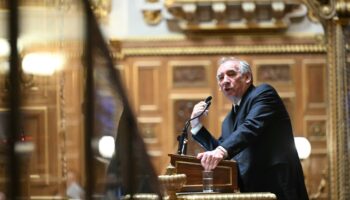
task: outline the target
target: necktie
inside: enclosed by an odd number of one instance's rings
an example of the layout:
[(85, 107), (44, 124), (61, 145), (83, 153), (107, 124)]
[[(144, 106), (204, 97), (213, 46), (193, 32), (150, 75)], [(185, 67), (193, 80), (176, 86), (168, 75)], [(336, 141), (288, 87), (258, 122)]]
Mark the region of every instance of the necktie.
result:
[(234, 113), (236, 116), (239, 106), (238, 105), (234, 105)]
[(234, 105), (232, 108), (233, 111), (232, 116), (232, 120), (235, 121), (236, 116), (238, 109), (238, 105)]

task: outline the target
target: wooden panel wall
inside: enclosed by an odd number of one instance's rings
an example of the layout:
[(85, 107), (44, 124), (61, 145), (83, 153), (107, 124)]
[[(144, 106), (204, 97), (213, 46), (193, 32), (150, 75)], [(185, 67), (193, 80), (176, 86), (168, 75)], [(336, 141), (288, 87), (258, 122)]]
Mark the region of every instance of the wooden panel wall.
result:
[[(207, 49), (199, 47), (197, 51), (191, 51), (199, 44), (195, 42), (179, 41), (171, 44), (159, 43), (159, 47), (178, 48), (178, 53), (170, 53), (159, 55), (155, 53), (148, 55), (127, 55), (117, 60), (116, 68), (120, 70), (129, 100), (136, 115), (142, 135), (147, 146), (150, 157), (158, 174), (163, 174), (166, 167), (169, 163), (168, 153), (177, 153), (177, 136), (181, 133), (186, 121), (190, 116), (194, 104), (210, 95), (213, 96), (212, 105), (204, 123), (218, 138), (220, 134), (221, 123), (231, 107), (230, 103), (221, 93), (218, 89), (215, 77), (217, 68), (217, 60), (223, 55), (229, 56), (234, 55), (246, 60), (251, 64), (256, 85), (265, 82), (272, 84), (277, 90), (282, 98), (291, 116), (295, 136), (305, 136), (310, 140), (312, 147), (312, 155), (306, 160), (302, 161), (308, 189), (311, 196), (316, 194), (328, 176), (327, 166), (326, 123), (326, 94), (325, 85), (327, 80), (325, 54), (321, 52), (288, 52), (280, 53), (276, 52), (256, 53), (223, 53), (219, 55), (211, 46)], [(76, 172), (80, 182), (84, 183), (83, 148), (83, 119), (82, 112), (83, 86), (82, 81), (83, 75), (78, 58), (67, 61), (69, 65), (63, 73), (58, 73), (50, 77), (30, 76), (23, 77), (23, 97), (22, 101), (24, 117), (23, 128), (39, 146), (33, 152), (29, 172), (30, 187), (28, 189), (32, 195), (53, 195), (65, 193), (64, 176), (65, 170)], [(6, 81), (2, 75), (0, 79), (0, 103), (3, 113), (7, 110), (5, 106), (7, 90)], [(189, 137), (188, 154), (195, 155), (203, 149)], [(64, 110), (65, 129), (62, 131), (62, 105)], [(0, 157), (0, 171), (4, 171), (4, 160)], [(320, 199), (327, 199), (327, 189), (322, 194)], [(156, 45), (145, 42), (136, 47)], [(228, 46), (236, 46), (232, 41), (226, 41)], [(225, 44), (220, 42), (212, 46), (219, 46)], [(265, 43), (274, 41), (260, 40)], [(201, 53), (206, 49), (210, 53)], [(207, 40), (205, 46), (211, 43)], [(115, 49), (124, 49), (122, 46)]]
[[(133, 94), (131, 98), (142, 129), (144, 139), (149, 149), (149, 154), (158, 173), (162, 174), (169, 163), (168, 153), (176, 153), (177, 147), (177, 137), (183, 129), (185, 121), (189, 119), (195, 103), (204, 99), (209, 95), (213, 96), (212, 105), (204, 124), (218, 137), (221, 129), (221, 122), (231, 108), (231, 104), (219, 91), (215, 78), (217, 66), (218, 55), (198, 55), (184, 56), (178, 55), (176, 56), (130, 56), (118, 61), (123, 67), (123, 76), (130, 80), (132, 87), (128, 86), (129, 92)], [(310, 195), (317, 193), (322, 177), (327, 176), (327, 156), (325, 132), (326, 114), (325, 83), (326, 79), (324, 54), (255, 54), (251, 55), (237, 54), (237, 56), (246, 60), (251, 64), (254, 77), (254, 84), (258, 85), (265, 82), (272, 84), (277, 90), (282, 98), (292, 119), (293, 127), (295, 136), (304, 136), (310, 140), (312, 147), (312, 155), (306, 160), (302, 161), (306, 178), (307, 185)], [(194, 155), (203, 150), (199, 145), (190, 138), (187, 154)], [(325, 193), (322, 198), (327, 198)]]
[[(52, 155), (58, 155), (57, 142), (57, 128), (56, 123), (57, 119), (56, 104), (56, 81), (57, 81), (56, 77), (45, 77), (22, 74), (21, 85), (22, 94), (21, 95), (22, 99), (21, 100), (21, 135), (23, 142), (32, 142), (34, 148), (31, 153), (26, 153), (27, 158), (25, 164), (22, 165), (27, 166), (21, 169), (23, 176), (27, 181), (32, 183), (32, 188), (40, 188), (45, 187), (49, 191), (57, 191), (57, 187), (50, 185), (57, 181), (58, 163), (57, 157)], [(1, 76), (0, 84), (1, 90), (0, 94), (1, 98), (1, 106), (3, 115), (7, 113), (8, 111), (6, 107), (8, 94), (7, 90), (9, 86), (6, 82), (7, 80), (5, 76)], [(2, 120), (2, 124), (7, 122)]]
[[(71, 67), (62, 72), (58, 72), (50, 76), (44, 76), (21, 74), (21, 126), (22, 142), (31, 142), (33, 145), (33, 150), (24, 154), (25, 159), (21, 165), (21, 176), (26, 182), (23, 186), (26, 190), (25, 195), (36, 196), (59, 196), (65, 194), (66, 175), (68, 171), (74, 171), (81, 181), (84, 168), (83, 163), (83, 133), (82, 102), (82, 71), (80, 67), (78, 59), (67, 60)], [(5, 73), (0, 76), (0, 116), (5, 116), (8, 112), (7, 104), (8, 94), (8, 83)], [(3, 169), (7, 163), (3, 155), (7, 152), (2, 148), (1, 160), (1, 178), (5, 177)], [(5, 122), (4, 117), (0, 117), (0, 121), (2, 128)], [(5, 180), (1, 179), (0, 187), (5, 185)], [(5, 145), (1, 140), (1, 145)]]

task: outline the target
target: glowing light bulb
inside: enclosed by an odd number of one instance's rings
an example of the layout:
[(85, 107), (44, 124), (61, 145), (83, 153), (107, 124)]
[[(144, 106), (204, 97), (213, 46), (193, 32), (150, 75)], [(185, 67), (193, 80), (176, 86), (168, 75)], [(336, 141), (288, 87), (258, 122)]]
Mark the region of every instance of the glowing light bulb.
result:
[(301, 159), (305, 159), (308, 158), (311, 153), (311, 145), (309, 141), (304, 137), (295, 137), (294, 139), (299, 158)]
[(100, 155), (106, 158), (111, 158), (113, 156), (115, 149), (115, 142), (113, 137), (111, 136), (105, 136), (101, 137), (98, 143), (98, 147)]

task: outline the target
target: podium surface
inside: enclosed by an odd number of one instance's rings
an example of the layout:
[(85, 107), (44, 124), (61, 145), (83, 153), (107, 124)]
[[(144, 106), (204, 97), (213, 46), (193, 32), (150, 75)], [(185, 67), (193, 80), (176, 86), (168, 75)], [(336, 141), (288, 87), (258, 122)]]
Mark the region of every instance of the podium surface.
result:
[(220, 193), (214, 194), (216, 193), (188, 194), (178, 194), (177, 197), (178, 200), (277, 200), (277, 198), (275, 194), (266, 192), (267, 193)]
[[(201, 165), (200, 160), (193, 156), (183, 155), (169, 154), (170, 158), (170, 162), (175, 168), (177, 174), (186, 174), (187, 180), (185, 184), (182, 188), (180, 192), (202, 192), (203, 189), (202, 176), (203, 167)], [(214, 177), (213, 182), (214, 188), (214, 192), (231, 192), (231, 193), (239, 191), (238, 185), (237, 172), (237, 162), (230, 160), (222, 160), (214, 170)]]

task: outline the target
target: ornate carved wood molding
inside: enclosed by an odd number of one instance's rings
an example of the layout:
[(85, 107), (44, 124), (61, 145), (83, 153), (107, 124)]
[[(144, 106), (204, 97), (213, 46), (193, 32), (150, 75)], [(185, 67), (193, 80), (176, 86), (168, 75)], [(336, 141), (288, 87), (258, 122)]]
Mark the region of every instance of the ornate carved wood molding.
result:
[(343, 33), (342, 27), (330, 21), (327, 25), (327, 33), (330, 45), (329, 46), (327, 58), (328, 58), (328, 71), (329, 77), (328, 84), (328, 100), (329, 104), (328, 108), (328, 138), (330, 138), (328, 146), (329, 148), (330, 171), (331, 191), (332, 198), (337, 199), (349, 199), (350, 195), (349, 190), (349, 160), (348, 143), (350, 138), (348, 137), (349, 131), (349, 127), (343, 125), (347, 122), (346, 116), (347, 100), (347, 81), (346, 70), (345, 47), (344, 48), (345, 39)]
[[(65, 4), (74, 4), (74, 0), (49, 0), (51, 1), (43, 0), (26, 0), (24, 1), (20, 1), (20, 6), (25, 6), (42, 7), (54, 7), (59, 6)], [(0, 9), (4, 9), (8, 7), (7, 6), (6, 0), (0, 0)]]
[(218, 0), (214, 1), (208, 0), (167, 0), (165, 3), (166, 8), (173, 17), (167, 21), (174, 27), (176, 27), (183, 31), (217, 31), (228, 30), (269, 29), (278, 30), (288, 28), (291, 22), (291, 19), (305, 17), (307, 13), (306, 7), (298, 1), (290, 1), (286, 0), (274, 1), (260, 1), (224, 0)]
[(335, 7), (335, 1), (337, 0), (304, 0), (304, 1), (308, 6), (313, 14), (317, 16), (319, 19), (324, 20), (330, 19), (333, 18), (336, 12)]
[(349, 90), (348, 85), (350, 77), (347, 76), (346, 48), (348, 37), (346, 39), (345, 28), (349, 28), (350, 14), (350, 1), (322, 0), (307, 0), (306, 2), (311, 10), (323, 24), (326, 31), (327, 51), (328, 91), (328, 107), (327, 114), (328, 118), (327, 123), (328, 150), (329, 154), (330, 178), (330, 195), (331, 199), (350, 199), (350, 162), (349, 145), (350, 125), (348, 124), (349, 120)]
[[(25, 1), (20, 1), (20, 7), (38, 7), (49, 8), (56, 7), (58, 8), (67, 10), (75, 6), (80, 6), (80, 5), (79, 1), (71, 0), (23, 0)], [(96, 17), (101, 21), (99, 22), (107, 22), (109, 13), (111, 12), (112, 6), (112, 0), (88, 0), (91, 2), (91, 6), (93, 11), (94, 12)], [(7, 5), (6, 0), (0, 0), (0, 10), (3, 9), (7, 9)]]
[(226, 46), (214, 46), (182, 47), (141, 47), (123, 48), (118, 52), (114, 56), (120, 59), (125, 57), (136, 56), (160, 56), (183, 55), (209, 55), (238, 54), (277, 53), (326, 53), (326, 46), (322, 44), (296, 44), (294, 45), (254, 45), (248, 46), (244, 45)]

